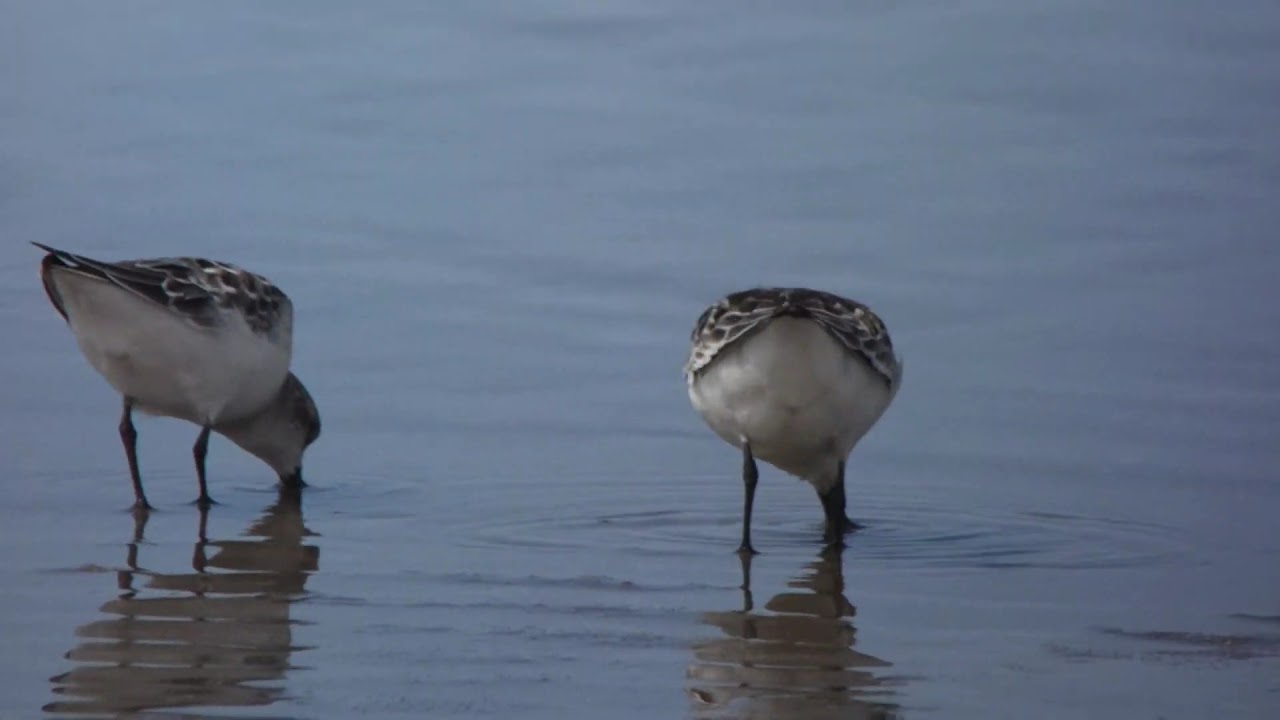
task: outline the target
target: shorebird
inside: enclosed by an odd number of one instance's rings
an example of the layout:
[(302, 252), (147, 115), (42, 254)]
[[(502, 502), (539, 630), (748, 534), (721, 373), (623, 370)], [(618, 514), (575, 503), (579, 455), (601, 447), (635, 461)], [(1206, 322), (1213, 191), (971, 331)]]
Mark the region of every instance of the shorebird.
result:
[(742, 451), (745, 495), (740, 553), (754, 554), (749, 530), (758, 475), (756, 457), (814, 485), (826, 515), (824, 541), (831, 546), (842, 546), (844, 535), (858, 527), (845, 515), (845, 466), (849, 453), (889, 406), (901, 383), (902, 363), (895, 353), (884, 323), (866, 305), (833, 294), (804, 288), (756, 288), (730, 294), (703, 311), (691, 335), (691, 348), (684, 372), (692, 405), (717, 435)]
[(272, 467), (284, 487), (302, 487), (301, 462), (305, 449), (319, 436), (321, 424), (315, 403), (301, 381), (290, 371), (293, 313), (291, 300), (267, 279), (229, 264), (198, 258), (170, 258), (104, 262), (33, 243), (46, 252), (39, 271), (49, 300), (68, 324), (87, 362), (124, 398), (119, 427), (134, 490), (136, 511), (149, 509), (138, 469), (133, 411), (188, 420), (202, 428), (192, 449), (200, 492), (196, 503), (205, 508), (212, 503), (206, 485), (205, 460), (210, 431), (216, 431)]

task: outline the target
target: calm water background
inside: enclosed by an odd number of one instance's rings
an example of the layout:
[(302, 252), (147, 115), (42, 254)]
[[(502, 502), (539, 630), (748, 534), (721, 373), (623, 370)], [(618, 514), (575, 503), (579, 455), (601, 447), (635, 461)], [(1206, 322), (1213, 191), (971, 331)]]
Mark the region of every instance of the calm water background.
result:
[[(185, 707), (194, 717), (404, 717), (1274, 717), (1280, 706), (1280, 331), (1280, 142), (1280, 6), (1268, 1), (887, 2), (780, 4), (546, 0), (517, 3), (256, 4), (3, 2), (0, 32), (0, 375), (0, 718)], [(194, 427), (160, 419), (140, 423), (143, 476), (160, 511), (137, 530), (115, 428), (118, 399), (89, 368), (40, 290), (31, 239), (109, 259), (189, 253), (236, 261), (276, 279), (299, 307), (294, 366), (320, 402), (325, 433), (309, 454), (303, 508), (277, 502), (269, 471), (219, 438), (210, 452), (215, 507), (202, 533), (189, 457)], [(815, 285), (870, 302), (886, 319), (907, 362), (905, 389), (850, 463), (851, 514), (867, 525), (840, 559), (819, 558), (820, 509), (810, 489), (769, 469), (761, 486), (749, 597), (735, 555), (741, 489), (736, 458), (689, 410), (679, 372), (692, 319), (721, 293), (759, 283)]]

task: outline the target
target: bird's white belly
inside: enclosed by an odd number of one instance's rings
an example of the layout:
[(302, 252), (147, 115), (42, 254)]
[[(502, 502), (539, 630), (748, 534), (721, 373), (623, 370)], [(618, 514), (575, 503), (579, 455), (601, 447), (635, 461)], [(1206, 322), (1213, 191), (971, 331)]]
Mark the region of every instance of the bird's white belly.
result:
[(93, 367), (121, 394), (134, 400), (135, 406), (144, 412), (181, 418), (203, 425), (242, 418), (260, 409), (275, 395), (289, 370), (290, 348), (273, 343), (264, 336), (255, 334), (239, 317), (231, 313), (224, 324), (208, 329), (194, 326), (170, 312), (104, 282), (76, 277), (58, 283), (79, 348)]
[(746, 439), (755, 456), (785, 471), (811, 481), (822, 490), (834, 480), (838, 465), (884, 412), (893, 396), (889, 384), (864, 361), (852, 355), (815, 322), (806, 319), (785, 317), (776, 319), (747, 339), (729, 348), (696, 378), (689, 390), (692, 403), (711, 428), (724, 440), (738, 447)]

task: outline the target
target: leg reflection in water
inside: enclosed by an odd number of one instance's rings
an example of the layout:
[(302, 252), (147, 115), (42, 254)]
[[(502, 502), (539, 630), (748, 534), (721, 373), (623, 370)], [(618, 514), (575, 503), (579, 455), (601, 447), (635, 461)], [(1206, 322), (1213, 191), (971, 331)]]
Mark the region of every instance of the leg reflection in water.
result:
[(797, 720), (847, 720), (899, 718), (895, 704), (887, 701), (893, 691), (876, 672), (890, 663), (853, 649), (855, 630), (851, 621), (856, 609), (845, 596), (840, 548), (830, 548), (808, 565), (800, 576), (788, 584), (792, 590), (773, 596), (761, 611), (755, 610), (750, 578), (752, 556), (743, 554), (743, 609), (703, 614), (703, 621), (719, 630), (723, 636), (693, 644), (694, 660), (689, 669), (689, 692), (695, 718), (787, 718)]
[(190, 572), (160, 572), (140, 565), (139, 551), (148, 515), (136, 516), (133, 542), (128, 545), (125, 568), (117, 573), (120, 594), (99, 608), (108, 617), (77, 628), (81, 642), (66, 655), (77, 666), (51, 679), (57, 699), (43, 708), (50, 713), (129, 714), (160, 708), (215, 706), (265, 706), (280, 698), (293, 651), (300, 650), (292, 641), (291, 604), (303, 594), (308, 577), (318, 569), (319, 548), (303, 543), (311, 533), (304, 527), (298, 491), (282, 490), (279, 498), (244, 533), (247, 539), (210, 540), (206, 537), (207, 509), (202, 511)]

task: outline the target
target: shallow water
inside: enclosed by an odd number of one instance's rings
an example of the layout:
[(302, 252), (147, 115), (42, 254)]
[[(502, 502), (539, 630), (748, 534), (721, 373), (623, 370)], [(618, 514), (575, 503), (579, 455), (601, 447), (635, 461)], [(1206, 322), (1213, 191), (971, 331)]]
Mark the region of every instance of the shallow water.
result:
[[(0, 637), (0, 717), (1027, 717), (1272, 717), (1280, 706), (1280, 443), (1280, 333), (1276, 332), (1280, 166), (1280, 11), (1260, 0), (1222, 9), (1202, 2), (832, 4), (773, 10), (720, 2), (545, 2), (442, 8), (402, 2), (356, 12), (336, 3), (213, 6), (5, 3), (5, 81), (0, 86), (0, 315), (10, 339), (0, 357)], [(307, 456), (310, 487), (298, 504), (276, 496), (269, 472), (219, 438), (211, 445), (211, 490), (220, 503), (203, 519), (192, 505), (191, 428), (175, 421), (139, 421), (143, 476), (158, 511), (136, 528), (115, 427), (119, 401), (86, 364), (40, 290), (30, 239), (109, 259), (183, 253), (236, 261), (276, 279), (298, 306), (294, 367), (320, 402), (325, 432)], [(903, 392), (850, 460), (850, 514), (865, 526), (839, 558), (820, 553), (820, 508), (810, 489), (766, 467), (756, 505), (756, 560), (744, 569), (735, 554), (741, 497), (737, 458), (689, 410), (679, 373), (692, 320), (718, 294), (757, 283), (810, 285), (855, 296), (881, 312), (907, 362)]]

